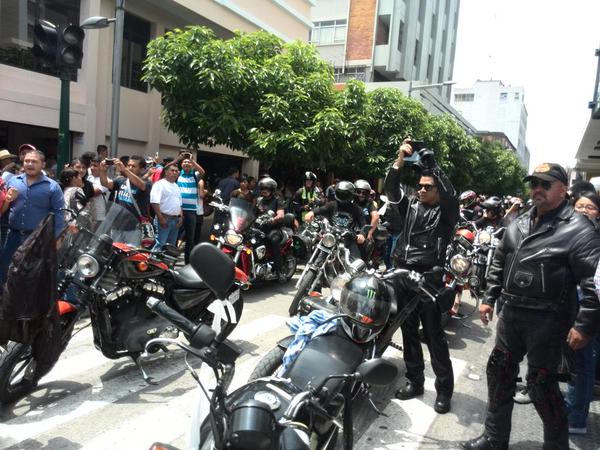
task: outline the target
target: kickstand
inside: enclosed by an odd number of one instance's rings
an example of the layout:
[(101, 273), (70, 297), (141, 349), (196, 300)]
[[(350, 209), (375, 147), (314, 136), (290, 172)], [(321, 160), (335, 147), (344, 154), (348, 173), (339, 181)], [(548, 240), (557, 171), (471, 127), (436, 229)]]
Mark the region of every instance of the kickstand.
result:
[(370, 392), (368, 392), (368, 400), (372, 407), (379, 416), (388, 417), (390, 417), (389, 416), (379, 409), (375, 404), (372, 398), (372, 393)]
[(143, 367), (141, 362), (140, 355), (136, 355), (138, 356), (132, 356), (132, 358), (137, 367), (140, 371), (142, 375), (145, 382), (149, 385), (158, 385), (158, 383), (154, 381), (153, 381), (152, 377), (148, 376)]

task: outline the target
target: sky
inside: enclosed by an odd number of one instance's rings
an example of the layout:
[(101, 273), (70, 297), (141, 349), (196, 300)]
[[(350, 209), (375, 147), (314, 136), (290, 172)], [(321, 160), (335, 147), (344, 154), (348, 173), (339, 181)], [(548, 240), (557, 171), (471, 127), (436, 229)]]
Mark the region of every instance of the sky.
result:
[(528, 115), (526, 141), (531, 153), (530, 168), (547, 161), (571, 166), (590, 117), (588, 102), (592, 100), (598, 60), (594, 55), (595, 49), (600, 48), (600, 0), (573, 0), (569, 2), (554, 0), (460, 0), (460, 8), (453, 79), (457, 87), (473, 85), (477, 80), (500, 80), (505, 85), (524, 87), (524, 100)]

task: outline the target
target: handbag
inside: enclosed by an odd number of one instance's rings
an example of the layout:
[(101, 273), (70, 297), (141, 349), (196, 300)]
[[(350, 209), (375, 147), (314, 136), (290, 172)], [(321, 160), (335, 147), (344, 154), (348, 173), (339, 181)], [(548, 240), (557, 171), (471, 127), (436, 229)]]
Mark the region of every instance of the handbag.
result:
[(135, 198), (131, 190), (129, 178), (126, 183), (131, 198), (134, 206), (137, 212), (140, 223), (141, 237), (141, 246), (145, 248), (150, 248), (154, 246), (156, 238), (155, 233), (154, 227), (149, 218), (143, 216)]

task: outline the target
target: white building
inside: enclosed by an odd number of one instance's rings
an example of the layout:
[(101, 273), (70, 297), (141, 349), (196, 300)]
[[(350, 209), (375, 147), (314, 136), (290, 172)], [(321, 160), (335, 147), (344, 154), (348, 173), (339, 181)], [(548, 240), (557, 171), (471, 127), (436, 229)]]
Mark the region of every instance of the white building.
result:
[[(162, 157), (173, 153), (182, 146), (178, 138), (163, 127), (160, 120), (161, 104), (159, 92), (151, 91), (140, 78), (146, 45), (151, 39), (164, 34), (167, 30), (188, 25), (205, 25), (213, 29), (218, 37), (228, 38), (233, 35), (232, 29), (251, 32), (262, 29), (272, 32), (285, 40), (307, 40), (311, 23), (309, 19), (311, 6), (317, 4), (314, 0), (126, 0), (126, 5), (120, 100), (119, 131), (119, 155), (153, 155), (159, 150)], [(57, 76), (44, 69), (31, 53), (34, 26), (38, 20), (45, 19), (57, 24), (78, 23), (91, 16), (115, 17), (115, 0), (0, 0), (0, 148), (7, 148), (14, 153), (19, 144), (28, 142), (45, 151), (49, 158), (56, 158), (59, 111), (60, 81)], [(83, 65), (71, 85), (70, 122), (70, 137), (73, 155), (96, 149), (97, 144), (108, 144), (110, 135), (112, 50), (113, 46), (113, 26), (102, 30), (88, 30), (85, 37)], [(200, 157), (207, 170), (222, 171), (227, 167), (235, 165), (250, 174), (258, 172), (258, 163), (227, 147), (204, 148)]]
[[(322, 57), (333, 64), (337, 82), (344, 82), (354, 78), (368, 82), (393, 81), (414, 81), (421, 84), (433, 84), (445, 82), (452, 78), (459, 7), (460, 0), (320, 0), (311, 10), (311, 19), (314, 24), (310, 39), (318, 48)], [(440, 97), (449, 99), (450, 88), (446, 86), (438, 89)]]
[(457, 110), (482, 133), (489, 132), (503, 132), (511, 142), (522, 165), (528, 169), (530, 155), (526, 143), (527, 118), (528, 114), (524, 102), (524, 89), (520, 87), (507, 86), (496, 80), (483, 81), (479, 80), (473, 87), (454, 87), (450, 104)]

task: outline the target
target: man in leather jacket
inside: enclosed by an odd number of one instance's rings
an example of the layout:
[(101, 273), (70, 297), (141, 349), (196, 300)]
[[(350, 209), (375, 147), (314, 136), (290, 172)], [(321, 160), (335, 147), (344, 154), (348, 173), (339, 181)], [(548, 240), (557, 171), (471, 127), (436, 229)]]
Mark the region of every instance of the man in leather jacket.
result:
[[(495, 346), (487, 363), (488, 401), (484, 435), (461, 444), (466, 450), (507, 449), (510, 436), (512, 409), (519, 364), (526, 354), (528, 362), (527, 385), (530, 397), (543, 422), (544, 434), (544, 449), (568, 449), (568, 423), (564, 402), (558, 384), (557, 370), (565, 342), (574, 350), (581, 349), (600, 327), (600, 303), (594, 289), (593, 277), (600, 254), (600, 233), (588, 218), (575, 212), (565, 199), (568, 180), (565, 170), (559, 164), (545, 163), (538, 166), (525, 180), (530, 182), (534, 207), (514, 220), (508, 227), (496, 252), (490, 269), (485, 297), (480, 308), (481, 321), (486, 324), (491, 320), (496, 302), (500, 299), (505, 300), (498, 322)], [(580, 305), (577, 311), (577, 284), (581, 289)]]
[[(384, 188), (389, 200), (398, 204), (399, 218), (402, 222), (402, 229), (393, 254), (395, 266), (422, 272), (431, 270), (435, 266), (443, 266), (447, 247), (460, 214), (458, 199), (452, 184), (435, 162), (431, 150), (420, 151), (422, 175), (419, 182), (417, 195), (408, 197), (402, 191), (400, 183), (401, 169), (404, 165), (404, 157), (413, 154), (413, 149), (407, 140), (400, 146), (398, 158), (386, 176)], [(430, 353), (432, 366), (436, 377), (435, 386), (437, 393), (434, 410), (441, 414), (448, 412), (454, 387), (454, 377), (446, 338), (441, 322), (441, 310), (435, 303), (428, 301), (420, 302), (401, 327), (404, 347), (404, 358), (407, 370), (406, 374), (408, 381), (405, 387), (398, 390), (396, 396), (403, 401), (424, 394), (424, 362), (418, 328), (421, 321), (426, 341)], [(397, 286), (397, 289), (404, 290), (405, 286)], [(441, 278), (439, 283), (442, 288)]]

